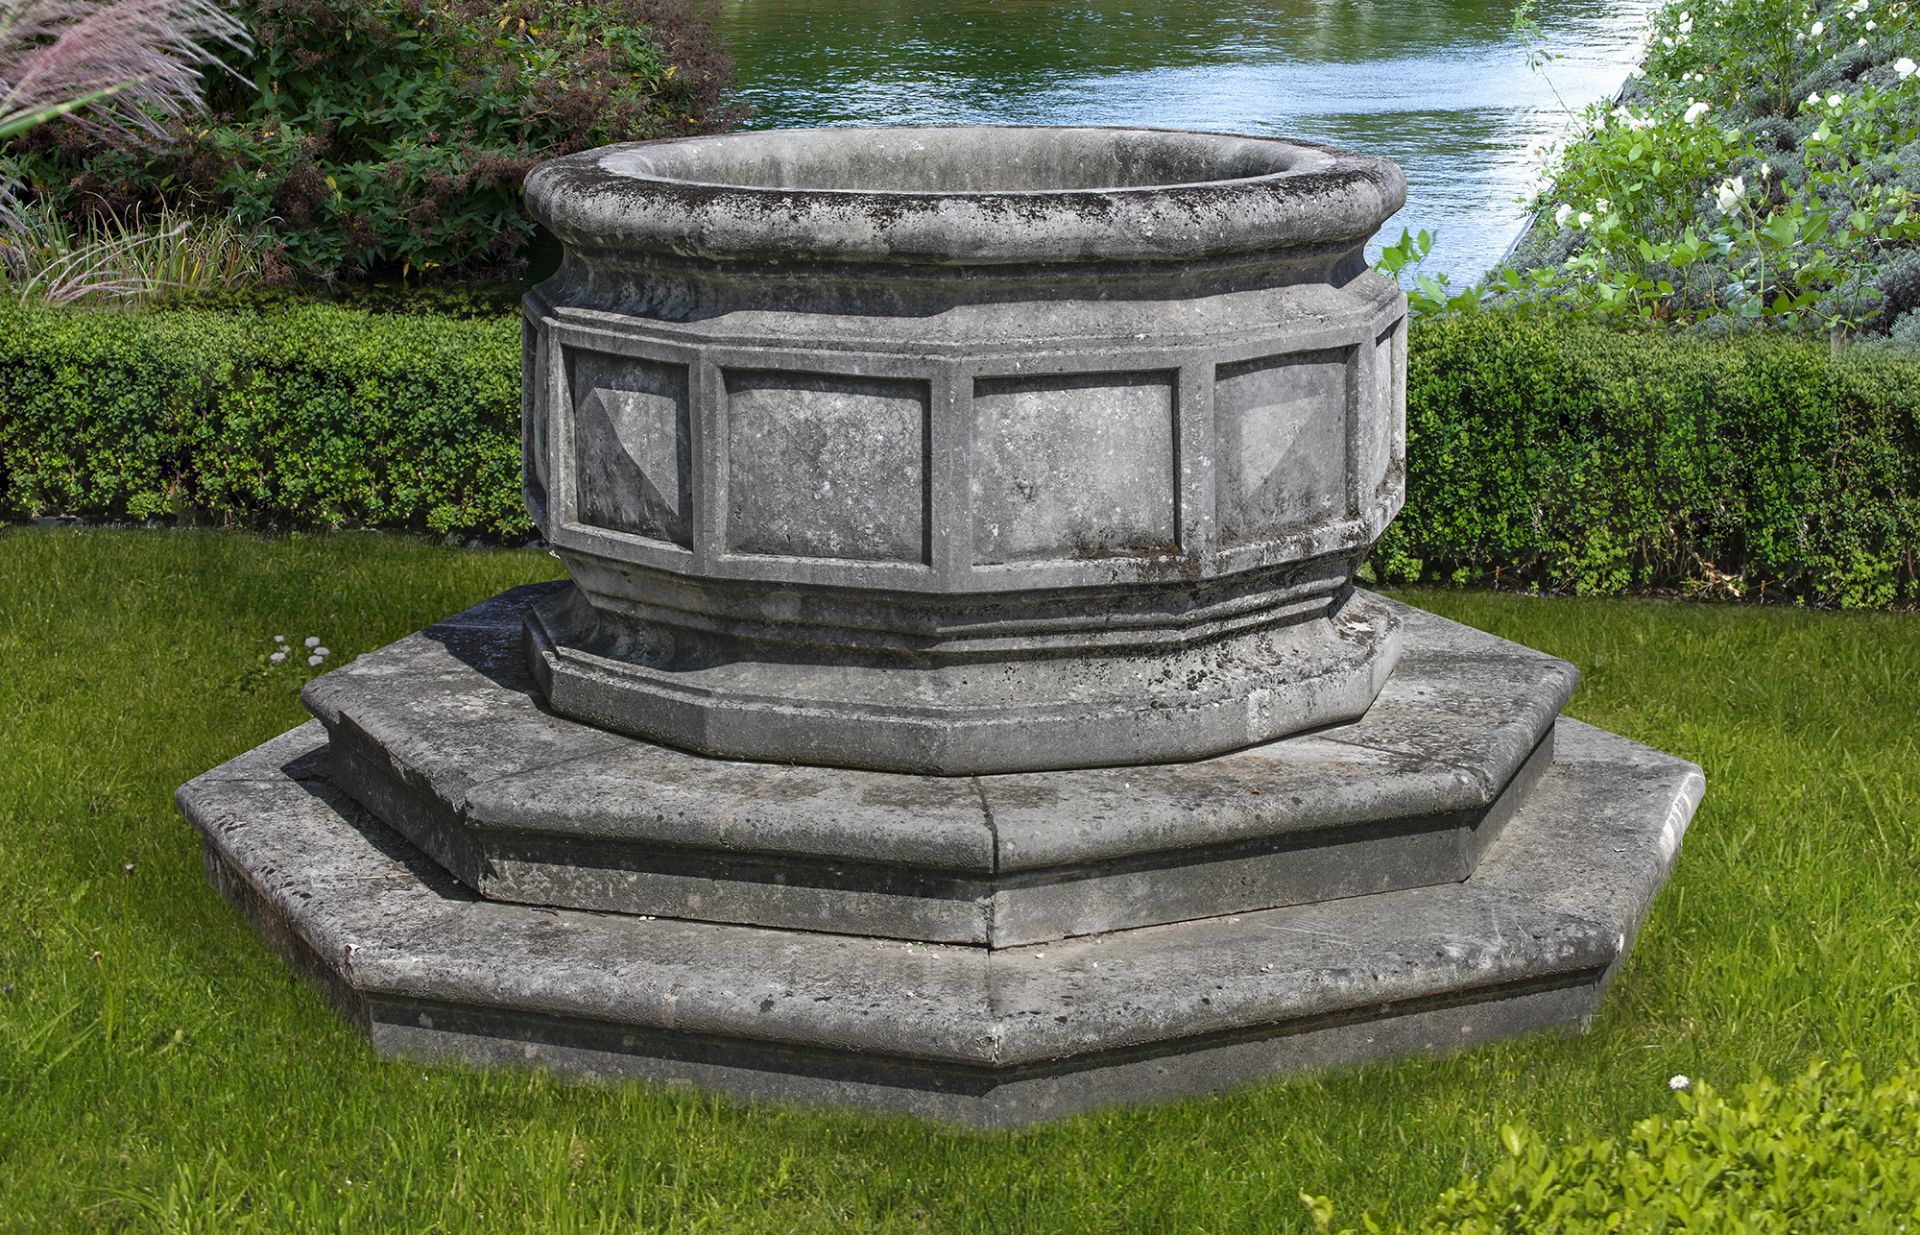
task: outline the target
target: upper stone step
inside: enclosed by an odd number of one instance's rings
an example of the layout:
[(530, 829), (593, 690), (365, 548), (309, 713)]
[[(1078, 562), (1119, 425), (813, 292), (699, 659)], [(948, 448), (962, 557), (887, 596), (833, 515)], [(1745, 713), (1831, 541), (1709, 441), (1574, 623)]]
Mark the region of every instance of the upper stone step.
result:
[(491, 900), (998, 947), (1463, 880), (1549, 760), (1554, 721), (1578, 679), (1566, 662), (1380, 598), (1402, 620), (1406, 647), (1398, 670), (1361, 721), (1192, 763), (955, 778), (710, 759), (553, 715), (529, 679), (520, 643), (526, 609), (561, 585), (515, 589), (311, 682), (305, 702), (328, 729), (332, 779), (469, 887)]

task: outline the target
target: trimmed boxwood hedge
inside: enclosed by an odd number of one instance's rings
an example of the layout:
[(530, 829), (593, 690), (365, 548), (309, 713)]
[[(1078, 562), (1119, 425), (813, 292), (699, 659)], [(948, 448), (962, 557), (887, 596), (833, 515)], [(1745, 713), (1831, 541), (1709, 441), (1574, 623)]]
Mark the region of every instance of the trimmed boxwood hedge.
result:
[(56, 514), (145, 519), (170, 517), (265, 528), (369, 526), (516, 538), (533, 532), (519, 497), (519, 327), (514, 317), (473, 321), (430, 316), (372, 314), (323, 304), (264, 313), (202, 310), (129, 312), (0, 308), (0, 511), (14, 516)]
[[(1408, 504), (1374, 556), (1373, 569), (1386, 580), (1436, 579), (1598, 594), (1672, 588), (1860, 607), (1920, 601), (1920, 356), (1861, 350), (1834, 356), (1823, 343), (1772, 334), (1713, 339), (1619, 329), (1548, 316), (1465, 315), (1418, 321), (1410, 351)], [(313, 305), (265, 312), (198, 309), (137, 312), (0, 307), (0, 515), (186, 519), (265, 528), (370, 526), (518, 540), (532, 533), (518, 496), (519, 324), (512, 318), (464, 320)]]
[(1835, 355), (1825, 342), (1773, 332), (1714, 338), (1582, 322), (1560, 316), (1453, 315), (1419, 321), (1410, 346), (1408, 503), (1373, 557), (1385, 578), (1488, 582), (1596, 595), (1655, 588), (1797, 600), (1846, 607), (1899, 605), (1920, 599), (1920, 354), (1863, 347)]

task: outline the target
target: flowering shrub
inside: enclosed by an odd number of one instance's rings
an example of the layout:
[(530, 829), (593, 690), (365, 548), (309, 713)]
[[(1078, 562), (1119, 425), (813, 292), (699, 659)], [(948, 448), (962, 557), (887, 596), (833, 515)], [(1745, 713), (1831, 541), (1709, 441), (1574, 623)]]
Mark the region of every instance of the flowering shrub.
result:
[(727, 123), (729, 63), (716, 48), (698, 0), (245, 0), (237, 8), (255, 37), (254, 53), (233, 60), (240, 77), (208, 79), (211, 123), (180, 121), (168, 126), (174, 142), (160, 155), (118, 150), (77, 131), (37, 134), (25, 166), (36, 195), (70, 216), (101, 208), (123, 214), (162, 202), (229, 217), (242, 227), (268, 230), (279, 242), (280, 269), (324, 280), (343, 275), (489, 274), (514, 270), (524, 259), (536, 227), (520, 208), (519, 187), (526, 171), (540, 159), (608, 142), (705, 131)]
[(1656, 14), (1644, 69), (1617, 105), (1593, 107), (1551, 165), (1552, 191), (1514, 268), (1497, 273), (1483, 294), (1662, 321), (1785, 319), (1834, 331), (1902, 332), (1901, 318), (1920, 309), (1920, 280), (1899, 272), (1920, 243), (1920, 77), (1911, 54), (1920, 31), (1907, 0), (1674, 0)]

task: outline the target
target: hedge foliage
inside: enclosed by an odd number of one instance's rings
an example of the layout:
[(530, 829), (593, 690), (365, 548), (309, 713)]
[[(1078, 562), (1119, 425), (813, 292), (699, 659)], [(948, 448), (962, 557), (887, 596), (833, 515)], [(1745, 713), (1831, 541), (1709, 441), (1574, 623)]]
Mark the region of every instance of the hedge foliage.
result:
[[(1856, 1061), (1817, 1063), (1787, 1085), (1759, 1079), (1729, 1099), (1702, 1082), (1678, 1094), (1678, 1113), (1657, 1115), (1638, 1122), (1624, 1143), (1604, 1139), (1551, 1146), (1522, 1127), (1504, 1126), (1500, 1132), (1507, 1154), (1484, 1179), (1469, 1176), (1443, 1196), (1415, 1229), (1428, 1235), (1489, 1235), (1554, 1232), (1564, 1235), (1789, 1235), (1796, 1232), (1848, 1232), (1857, 1235), (1900, 1235), (1920, 1228), (1920, 1072), (1905, 1069), (1884, 1082), (1870, 1082)], [(1333, 1232), (1334, 1208), (1326, 1198), (1303, 1196), (1320, 1232)], [(1371, 1235), (1391, 1228), (1369, 1215), (1360, 1228)]]
[(1375, 570), (1392, 581), (1483, 582), (1589, 594), (1672, 588), (1722, 595), (1796, 599), (1844, 607), (1881, 606), (1920, 600), (1920, 355), (1891, 349), (1857, 348), (1834, 355), (1826, 343), (1773, 332), (1716, 339), (1582, 323), (1554, 315), (1520, 318), (1496, 314), (1423, 319), (1415, 328), (1409, 363), (1409, 482), (1406, 508), (1374, 553)]
[[(1438, 580), (1597, 594), (1672, 588), (1847, 606), (1910, 604), (1920, 599), (1920, 356), (1859, 348), (1834, 357), (1824, 344), (1769, 333), (1710, 339), (1628, 331), (1568, 319), (1462, 315), (1417, 322), (1409, 362), (1409, 501), (1372, 560), (1387, 581)], [(518, 322), (507, 317), (468, 320), (313, 306), (256, 311), (172, 310), (141, 313), (0, 307), (0, 516), (172, 517), (264, 528), (370, 526), (513, 539), (532, 534), (518, 495)]]
[(519, 339), (517, 321), (378, 315), (326, 306), (309, 306), (278, 313), (152, 312), (0, 309), (0, 510), (29, 516), (52, 513), (142, 519), (174, 517), (265, 528), (371, 526), (515, 537), (531, 532), (518, 492)]

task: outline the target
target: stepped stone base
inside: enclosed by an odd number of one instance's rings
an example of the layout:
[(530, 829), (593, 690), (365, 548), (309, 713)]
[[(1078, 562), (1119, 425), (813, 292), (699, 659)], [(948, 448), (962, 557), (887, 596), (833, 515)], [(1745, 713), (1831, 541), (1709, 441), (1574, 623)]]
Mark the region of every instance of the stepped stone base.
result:
[(1463, 879), (1551, 758), (1554, 721), (1578, 678), (1567, 663), (1377, 597), (1363, 598), (1389, 625), (1415, 634), (1398, 670), (1361, 721), (1208, 759), (1168, 765), (951, 777), (733, 761), (694, 755), (553, 714), (517, 654), (525, 608), (549, 602), (554, 593), (530, 587), (465, 612), (314, 681), (305, 696), (331, 738), (333, 782), (469, 887), (492, 900), (1001, 947)]
[[(1404, 608), (1405, 660), (1374, 709), (1358, 724), (1178, 767), (940, 779), (737, 764), (669, 753), (546, 714), (511, 675), (526, 671), (510, 636), (539, 589), (519, 589), (318, 681), (309, 697), (321, 717), (187, 784), (178, 802), (203, 835), (211, 880), (386, 1053), (652, 1078), (774, 1098), (865, 1105), (987, 1126), (1015, 1125), (1094, 1107), (1219, 1089), (1263, 1076), (1585, 1023), (1668, 871), (1705, 782), (1694, 766), (1555, 714), (1573, 681), (1561, 663)], [(791, 855), (815, 907), (858, 899), (861, 881), (886, 873), (900, 896), (866, 923), (839, 904), (836, 932), (694, 917), (755, 902), (737, 884), (774, 888), (779, 854)], [(1068, 899), (947, 939), (885, 937), (952, 920), (925, 911), (940, 870), (991, 911), (1006, 893), (1055, 884)], [(512, 827), (498, 811), (531, 808), (525, 783), (590, 769), (598, 776)], [(648, 880), (560, 879), (570, 856), (648, 875)], [(851, 864), (846, 842), (869, 836), (865, 864), (833, 880), (803, 876)], [(584, 909), (487, 898), (579, 893)], [(1049, 829), (1077, 794), (1100, 804)], [(615, 885), (629, 889), (612, 914), (593, 901)], [(1376, 864), (1398, 872), (1383, 891), (1365, 885)], [(1102, 928), (1178, 912), (1197, 919)], [(754, 856), (728, 872), (728, 847)]]

